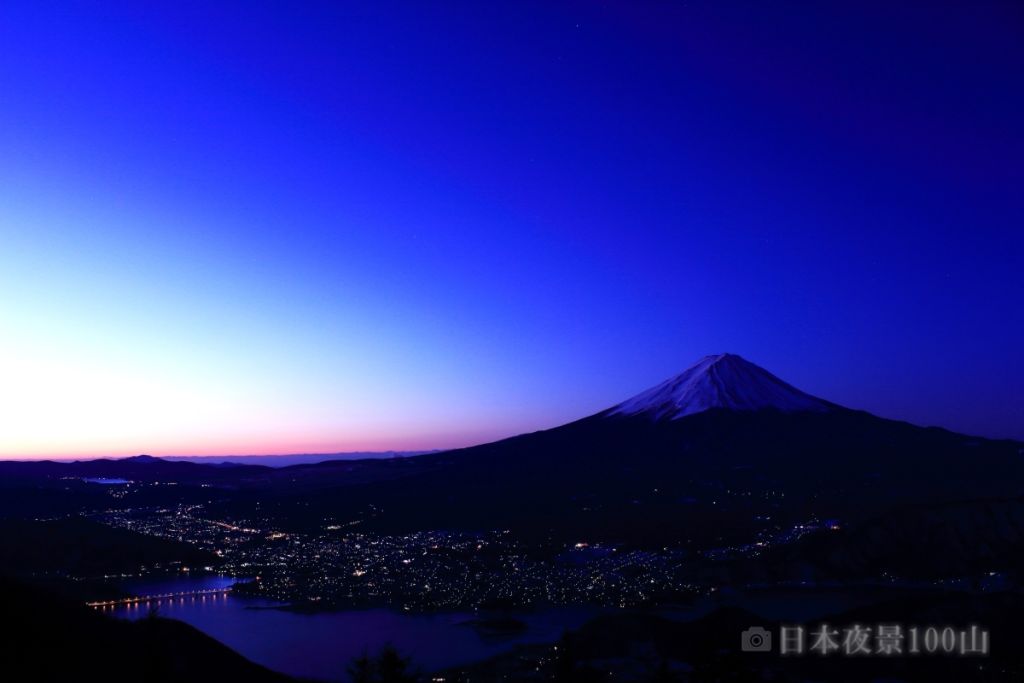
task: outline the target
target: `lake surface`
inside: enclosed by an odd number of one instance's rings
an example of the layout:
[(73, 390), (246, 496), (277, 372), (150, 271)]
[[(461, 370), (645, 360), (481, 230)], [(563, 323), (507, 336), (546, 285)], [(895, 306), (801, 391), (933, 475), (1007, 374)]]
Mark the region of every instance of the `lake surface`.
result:
[[(277, 671), (327, 681), (345, 680), (347, 665), (367, 649), (372, 653), (388, 642), (413, 659), (415, 664), (427, 671), (480, 660), (509, 651), (517, 644), (554, 642), (566, 628), (576, 628), (600, 612), (598, 608), (552, 608), (514, 615), (527, 625), (526, 631), (509, 636), (483, 635), (467, 622), (479, 616), (471, 612), (432, 614), (414, 614), (385, 609), (364, 609), (330, 613), (302, 614), (273, 609), (275, 602), (229, 595), (207, 595), (195, 597), (168, 599), (155, 603), (107, 608), (105, 613), (124, 618), (144, 617), (155, 604), (161, 615), (188, 623), (252, 660)], [(122, 583), (122, 589), (133, 595), (165, 594), (228, 587), (235, 579), (213, 576), (208, 577)]]

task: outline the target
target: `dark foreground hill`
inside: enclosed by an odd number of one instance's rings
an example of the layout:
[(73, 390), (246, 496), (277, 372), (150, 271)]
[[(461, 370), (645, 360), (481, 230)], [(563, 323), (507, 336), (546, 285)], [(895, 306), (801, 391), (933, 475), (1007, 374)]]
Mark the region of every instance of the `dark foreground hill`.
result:
[(68, 683), (82, 681), (102, 681), (109, 683), (221, 683), (227, 681), (247, 681), (253, 683), (286, 683), (293, 680), (252, 663), (220, 643), (183, 623), (160, 618), (148, 618), (132, 622), (107, 617), (89, 608), (28, 585), (0, 577), (0, 618), (6, 626), (4, 636), (0, 641), (0, 680), (22, 683)]

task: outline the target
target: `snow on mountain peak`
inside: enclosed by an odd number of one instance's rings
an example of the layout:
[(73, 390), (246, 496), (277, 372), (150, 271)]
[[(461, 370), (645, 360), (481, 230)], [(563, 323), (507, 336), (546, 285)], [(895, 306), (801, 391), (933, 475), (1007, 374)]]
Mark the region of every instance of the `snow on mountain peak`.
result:
[(783, 412), (824, 411), (835, 409), (834, 405), (805, 393), (786, 383), (760, 367), (734, 354), (725, 353), (707, 356), (680, 374), (609, 409), (605, 415), (645, 415), (655, 419), (676, 419), (715, 408), (721, 408), (739, 411), (753, 411), (772, 408)]

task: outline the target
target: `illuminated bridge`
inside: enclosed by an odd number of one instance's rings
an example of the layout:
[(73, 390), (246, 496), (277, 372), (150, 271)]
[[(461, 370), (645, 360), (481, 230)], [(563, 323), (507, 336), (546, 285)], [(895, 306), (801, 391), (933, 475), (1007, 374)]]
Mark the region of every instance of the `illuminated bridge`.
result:
[(219, 588), (146, 595), (104, 601), (86, 602), (87, 607), (101, 608), (149, 603), (158, 601), (201, 597), (226, 595), (232, 589), (228, 588)]

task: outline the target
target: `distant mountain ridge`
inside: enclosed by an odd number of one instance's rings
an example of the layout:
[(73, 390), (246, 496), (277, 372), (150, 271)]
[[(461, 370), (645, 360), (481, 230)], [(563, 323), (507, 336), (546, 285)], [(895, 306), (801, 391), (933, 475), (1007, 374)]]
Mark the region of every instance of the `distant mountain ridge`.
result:
[(182, 461), (208, 465), (259, 465), (273, 467), (284, 467), (316, 464), (339, 461), (378, 460), (412, 457), (429, 453), (440, 452), (436, 449), (429, 450), (401, 451), (360, 451), (329, 453), (306, 453), (284, 454), (205, 456), (197, 456), (179, 455), (165, 456), (161, 459), (171, 461)]
[(303, 453), (285, 454), (208, 456), (204, 455), (177, 455), (155, 456), (144, 454), (123, 457), (117, 456), (50, 458), (14, 458), (7, 460), (0, 459), (0, 463), (8, 462), (29, 464), (34, 463), (48, 463), (58, 465), (70, 465), (94, 462), (133, 464), (184, 462), (202, 465), (225, 466), (251, 465), (277, 468), (340, 461), (380, 460), (412, 457), (425, 454), (441, 452), (439, 448), (408, 451), (355, 451), (324, 453)]

